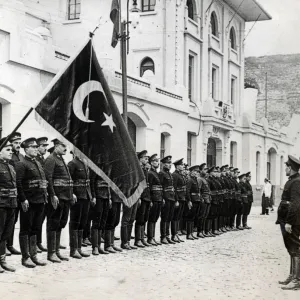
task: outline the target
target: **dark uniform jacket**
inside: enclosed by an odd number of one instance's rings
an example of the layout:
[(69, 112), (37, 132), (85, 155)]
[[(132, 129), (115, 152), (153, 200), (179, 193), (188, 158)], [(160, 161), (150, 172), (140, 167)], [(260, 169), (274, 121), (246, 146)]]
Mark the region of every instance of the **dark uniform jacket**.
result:
[(251, 203), (253, 202), (253, 191), (252, 186), (249, 181), (246, 181), (245, 185), (246, 191), (247, 189), (248, 202)]
[(18, 153), (14, 151), (13, 150), (12, 158), (9, 163), (14, 167), (15, 167), (15, 164), (20, 161), (23, 161), (24, 159), (24, 155), (19, 152), (20, 153)]
[(16, 178), (16, 174), (14, 169), (9, 163), (4, 161), (0, 159), (0, 208), (17, 208), (17, 195)]
[(175, 201), (175, 195), (174, 191), (173, 180), (172, 176), (169, 171), (170, 170), (165, 169), (161, 171), (160, 170), (159, 175), (160, 180), (163, 190), (163, 198), (164, 200)]
[(163, 193), (163, 189), (160, 180), (159, 175), (156, 170), (152, 168), (148, 173), (148, 179), (150, 194), (151, 200), (154, 201), (160, 202), (162, 201)]
[(43, 167), (45, 160), (45, 159), (43, 155), (38, 154), (36, 158), (36, 159)]
[(211, 202), (212, 204), (217, 205), (219, 203), (218, 198), (218, 186), (215, 182), (215, 178), (214, 177), (210, 175), (207, 180), (207, 182), (208, 182), (211, 193)]
[(25, 156), (24, 160), (16, 163), (16, 176), (18, 193), (18, 197), (19, 201), (23, 202), (27, 200), (31, 203), (46, 203), (47, 195), (47, 182), (46, 178), (45, 173), (42, 166), (39, 162), (34, 159)]
[(222, 203), (225, 201), (223, 200), (224, 194), (224, 184), (221, 178), (217, 177), (214, 177), (215, 184), (216, 186), (217, 194), (218, 204)]
[(90, 185), (90, 174), (88, 166), (80, 159), (76, 156), (73, 160), (68, 163), (69, 172), (71, 177), (73, 181), (73, 192), (76, 196), (78, 199), (87, 200), (91, 200), (92, 198), (91, 190)]
[(45, 161), (44, 166), (46, 177), (48, 181), (48, 192), (50, 197), (57, 196), (60, 200), (64, 200), (71, 201), (73, 198), (73, 183), (70, 175), (69, 170), (62, 157), (54, 152), (48, 156)]
[(90, 182), (92, 197), (95, 198), (100, 199), (107, 200), (111, 199), (111, 192), (107, 182), (102, 179), (102, 178), (92, 171), (91, 172), (90, 176), (91, 184)]
[(197, 177), (194, 177), (190, 176), (187, 183), (187, 195), (188, 201), (195, 202), (199, 202), (201, 201), (200, 192), (200, 188), (199, 183)]
[(236, 178), (235, 180), (234, 178), (235, 190), (235, 198), (238, 202), (242, 202), (241, 193), (241, 188), (239, 183)]
[(282, 192), (281, 202), (278, 209), (278, 219), (276, 223), (287, 223), (291, 225), (300, 225), (300, 175), (297, 173), (289, 178), (284, 187), (283, 194)]
[(179, 172), (176, 169), (176, 171), (172, 173), (173, 183), (175, 195), (175, 200), (178, 201), (186, 201), (186, 196), (187, 188), (186, 190), (187, 181), (184, 175)]
[(202, 201), (207, 204), (211, 203), (211, 198), (209, 185), (206, 179), (202, 177), (201, 176), (198, 180), (200, 187), (200, 192)]
[(239, 184), (241, 192), (241, 198), (243, 203), (248, 203), (248, 192), (246, 186), (247, 185), (243, 182), (239, 182)]
[(230, 187), (229, 191), (229, 195), (230, 199), (236, 200), (234, 199), (236, 199), (235, 194), (235, 180), (230, 176), (228, 176), (227, 179)]
[(142, 193), (140, 197), (141, 200), (143, 201), (150, 202), (151, 200), (150, 192), (149, 187), (149, 183), (148, 172), (144, 167), (143, 170), (146, 182), (147, 182), (147, 186)]

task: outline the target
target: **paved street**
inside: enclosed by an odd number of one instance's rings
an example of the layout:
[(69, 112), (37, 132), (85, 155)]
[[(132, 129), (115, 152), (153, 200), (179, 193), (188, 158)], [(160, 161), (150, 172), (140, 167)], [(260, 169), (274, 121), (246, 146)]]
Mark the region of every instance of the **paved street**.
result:
[(26, 269), (20, 265), (19, 257), (7, 257), (18, 270), (15, 274), (4, 273), (0, 275), (0, 299), (61, 300), (67, 299), (78, 300), (100, 299), (113, 300), (139, 300), (174, 299), (178, 300), (207, 299), (264, 299), (268, 300), (273, 299), (284, 300), (299, 299), (300, 292), (283, 292), (277, 282), (281, 279), (285, 278), (288, 272), (288, 256), (283, 246), (278, 227), (275, 223), (276, 213), (272, 213), (271, 216), (259, 216), (260, 208), (254, 208), (249, 224), (254, 228), (248, 231), (227, 233), (219, 237), (187, 242), (177, 245), (164, 246), (135, 251), (125, 252), (120, 254), (95, 257), (79, 260), (74, 260), (60, 264), (50, 264), (45, 268)]

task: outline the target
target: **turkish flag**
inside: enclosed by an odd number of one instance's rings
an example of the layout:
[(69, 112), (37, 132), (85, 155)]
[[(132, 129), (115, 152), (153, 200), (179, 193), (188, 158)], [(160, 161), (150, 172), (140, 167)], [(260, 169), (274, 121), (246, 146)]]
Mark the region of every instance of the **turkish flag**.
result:
[[(57, 137), (70, 146), (76, 155), (86, 160), (90, 168), (97, 174), (102, 177), (127, 206), (131, 206), (135, 203), (146, 186), (143, 173), (136, 155), (135, 150), (106, 80), (97, 59), (90, 40), (61, 76), (53, 83), (48, 92), (35, 109), (35, 116), (37, 121), (48, 130), (55, 131)], [(91, 68), (89, 63), (92, 55)]]

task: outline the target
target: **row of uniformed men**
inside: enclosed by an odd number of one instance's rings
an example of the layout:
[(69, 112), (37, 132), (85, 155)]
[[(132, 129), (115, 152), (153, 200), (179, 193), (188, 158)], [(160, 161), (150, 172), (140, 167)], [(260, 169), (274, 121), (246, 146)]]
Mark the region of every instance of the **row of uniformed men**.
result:
[[(66, 146), (57, 139), (53, 140), (52, 154), (45, 159), (43, 157), (47, 150), (47, 138), (31, 138), (21, 142), (21, 135), (17, 132), (3, 148), (0, 153), (0, 259), (1, 273), (3, 270), (14, 271), (12, 267), (7, 265), (5, 246), (13, 254), (20, 254), (13, 246), (13, 238), (14, 228), (20, 206), (20, 230), (19, 239), (23, 265), (31, 268), (37, 265), (43, 266), (47, 264), (37, 258), (38, 249), (48, 252), (47, 257), (49, 261), (57, 263), (68, 259), (60, 253), (60, 244), (61, 230), (66, 226), (70, 211), (69, 233), (70, 237), (70, 256), (79, 259), (90, 255), (81, 250), (84, 231), (89, 215), (92, 222), (91, 234), (92, 250), (93, 255), (113, 253), (122, 250), (114, 244), (114, 232), (120, 220), (122, 202), (110, 189), (103, 179), (90, 171), (84, 161), (75, 156), (67, 166), (62, 156), (66, 153)], [(187, 239), (195, 239), (199, 237), (212, 236), (233, 229), (235, 217), (237, 213), (236, 229), (247, 228), (247, 216), (250, 211), (252, 198), (245, 182), (245, 175), (240, 176), (240, 185), (232, 178), (238, 175), (238, 169), (230, 170), (225, 165), (221, 169), (223, 178), (219, 179), (215, 167), (208, 170), (204, 165), (190, 167), (189, 172), (184, 168), (183, 159), (174, 162), (176, 170), (171, 176), (170, 171), (172, 163), (170, 156), (161, 159), (162, 169), (158, 174), (159, 160), (157, 155), (147, 156), (147, 150), (137, 154), (149, 185), (141, 196), (140, 201), (130, 208), (124, 206), (121, 224), (121, 248), (129, 250), (152, 245), (171, 244), (183, 241), (178, 237), (179, 224), (182, 218), (186, 221)], [(47, 215), (47, 249), (42, 246), (42, 225)], [(161, 216), (160, 230), (161, 234), (161, 244), (155, 240), (155, 224)], [(130, 246), (130, 239), (135, 220), (135, 244)], [(198, 237), (193, 235), (195, 220), (198, 231)], [(147, 222), (147, 241), (143, 238)], [(24, 148), (25, 156), (20, 155), (20, 147)], [(171, 223), (172, 238), (168, 237)], [(242, 214), (244, 227), (240, 226)], [(100, 245), (104, 236), (105, 246)]]

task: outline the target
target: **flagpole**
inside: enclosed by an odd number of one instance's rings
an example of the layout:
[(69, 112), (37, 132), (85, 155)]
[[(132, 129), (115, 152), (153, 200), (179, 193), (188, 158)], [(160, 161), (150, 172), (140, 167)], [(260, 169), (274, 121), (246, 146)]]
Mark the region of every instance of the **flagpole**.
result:
[(91, 31), (89, 37), (72, 57), (68, 60), (64, 66), (55, 76), (51, 81), (46, 88), (42, 93), (35, 105), (28, 110), (28, 111), (16, 126), (13, 130), (0, 145), (0, 152), (3, 148), (5, 144), (6, 145), (9, 140), (21, 126), (31, 113), (37, 106), (40, 102), (48, 93), (64, 73), (70, 66), (74, 61), (80, 53), (91, 39), (91, 35), (94, 35), (95, 31), (99, 28), (100, 23), (99, 26), (98, 24), (92, 33)]

